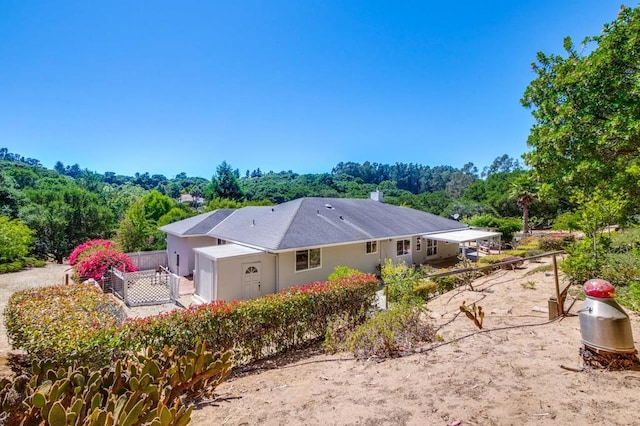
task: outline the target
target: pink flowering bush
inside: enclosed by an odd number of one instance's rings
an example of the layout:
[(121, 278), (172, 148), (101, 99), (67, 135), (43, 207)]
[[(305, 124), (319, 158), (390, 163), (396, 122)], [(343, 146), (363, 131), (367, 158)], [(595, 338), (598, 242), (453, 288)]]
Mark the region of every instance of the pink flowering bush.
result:
[(119, 246), (114, 242), (109, 240), (97, 239), (86, 241), (86, 242), (75, 247), (68, 257), (68, 261), (70, 265), (74, 266), (82, 257), (92, 252), (97, 250), (108, 249), (119, 250)]
[(132, 263), (130, 258), (124, 253), (108, 248), (92, 251), (81, 258), (75, 266), (77, 276), (81, 279), (94, 279), (98, 281), (102, 279), (106, 271), (111, 267), (117, 267), (119, 270), (124, 268), (128, 272), (137, 271), (137, 267)]
[(130, 258), (120, 250), (117, 244), (109, 240), (95, 239), (86, 242), (76, 247), (69, 256), (69, 263), (74, 266), (76, 280), (93, 279), (97, 281), (101, 280), (108, 269), (114, 266), (120, 269), (125, 268), (127, 272), (137, 271), (137, 267), (132, 263)]

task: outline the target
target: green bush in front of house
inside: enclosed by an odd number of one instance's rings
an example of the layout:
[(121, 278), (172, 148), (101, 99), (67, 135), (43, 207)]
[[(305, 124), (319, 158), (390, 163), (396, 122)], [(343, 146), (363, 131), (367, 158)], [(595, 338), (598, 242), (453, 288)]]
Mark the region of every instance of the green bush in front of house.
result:
[(347, 350), (352, 352), (357, 359), (367, 359), (371, 357), (383, 358), (396, 357), (408, 353), (421, 344), (433, 341), (435, 333), (432, 323), (424, 313), (423, 309), (406, 305), (399, 305), (392, 309), (378, 313), (344, 337), (340, 336), (333, 339), (331, 348), (335, 350)]
[(15, 292), (9, 300), (4, 312), (5, 326), (13, 347), (24, 350), (32, 357), (42, 359), (50, 359), (61, 365), (68, 365), (74, 361), (86, 365), (103, 366), (119, 349), (120, 343), (117, 338), (117, 328), (121, 326), (126, 316), (121, 305), (100, 290), (92, 286), (79, 284), (65, 286), (61, 285), (37, 288)]
[(45, 287), (13, 293), (5, 312), (5, 324), (13, 347), (23, 349), (33, 358), (50, 359), (60, 365), (68, 365), (72, 362), (101, 367), (118, 355), (130, 351), (138, 351), (148, 347), (160, 352), (166, 345), (182, 355), (193, 349), (202, 340), (214, 351), (233, 350), (235, 363), (247, 363), (304, 344), (310, 340), (324, 336), (327, 326), (338, 319), (343, 319), (350, 328), (364, 321), (374, 299), (379, 282), (373, 274), (360, 274), (329, 281), (297, 286), (276, 294), (240, 302), (217, 302), (149, 317), (132, 319), (122, 323), (124, 316), (121, 306), (110, 296), (91, 286), (79, 285)]
[(191, 349), (198, 340), (206, 341), (208, 346), (215, 351), (233, 349), (236, 363), (247, 363), (303, 344), (312, 339), (322, 337), (330, 323), (342, 318), (350, 328), (364, 321), (373, 301), (378, 284), (377, 278), (370, 274), (359, 274), (334, 280), (293, 287), (282, 292), (251, 300), (236, 302), (216, 302), (146, 318), (130, 320), (123, 326), (121, 339), (129, 341), (139, 348), (149, 346), (160, 349), (167, 344), (181, 354)]

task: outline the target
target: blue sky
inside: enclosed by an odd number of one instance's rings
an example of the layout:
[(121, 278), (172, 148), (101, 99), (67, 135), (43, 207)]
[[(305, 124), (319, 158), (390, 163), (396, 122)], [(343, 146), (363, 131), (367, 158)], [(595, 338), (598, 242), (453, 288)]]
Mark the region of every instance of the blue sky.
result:
[(531, 113), (518, 102), (534, 75), (530, 68), (537, 52), (562, 53), (562, 39), (569, 34), (576, 42), (600, 32), (604, 23), (615, 20), (620, 3), (603, 0), (476, 1), (470, 2), (382, 1), (58, 1), (0, 0), (0, 147), (38, 160), (51, 169), (57, 160), (101, 173), (108, 171), (129, 175), (142, 171), (172, 177), (179, 173), (210, 178), (224, 159), (243, 174), (248, 169), (311, 173), (328, 172), (340, 161), (392, 163), (397, 162), (460, 166), (472, 161), (480, 170), (504, 153), (516, 158), (527, 151), (526, 141), (532, 122)]

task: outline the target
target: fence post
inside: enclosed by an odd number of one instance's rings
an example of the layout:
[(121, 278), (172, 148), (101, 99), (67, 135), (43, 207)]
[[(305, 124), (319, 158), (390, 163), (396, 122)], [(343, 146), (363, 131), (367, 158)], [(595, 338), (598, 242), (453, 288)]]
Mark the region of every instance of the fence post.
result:
[(125, 267), (124, 266), (122, 271), (123, 273), (123, 297), (124, 301), (128, 306), (128, 279)]

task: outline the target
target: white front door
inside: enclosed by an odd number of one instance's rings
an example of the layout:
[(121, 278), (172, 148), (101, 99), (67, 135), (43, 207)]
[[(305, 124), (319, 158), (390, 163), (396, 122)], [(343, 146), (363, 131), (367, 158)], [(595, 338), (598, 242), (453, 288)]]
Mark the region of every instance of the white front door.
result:
[(261, 296), (261, 262), (255, 262), (253, 263), (247, 263), (242, 265), (243, 275), (243, 295), (244, 299), (250, 299), (255, 298)]

